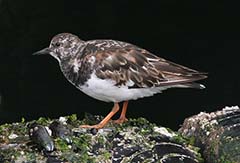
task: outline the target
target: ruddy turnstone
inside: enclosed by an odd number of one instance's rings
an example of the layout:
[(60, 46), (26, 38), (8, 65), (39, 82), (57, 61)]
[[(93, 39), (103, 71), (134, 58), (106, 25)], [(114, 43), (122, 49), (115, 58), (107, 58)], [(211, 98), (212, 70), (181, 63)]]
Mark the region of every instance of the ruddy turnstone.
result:
[(77, 88), (86, 94), (96, 99), (107, 102), (113, 102), (114, 105), (110, 113), (97, 125), (83, 125), (80, 127), (89, 128), (102, 128), (109, 122), (114, 114), (119, 111), (119, 103), (123, 102), (122, 112), (119, 119), (114, 121), (117, 123), (122, 123), (127, 120), (125, 115), (127, 110), (128, 102), (130, 100), (151, 96), (164, 90), (175, 87), (184, 88), (197, 88), (201, 89), (205, 86), (194, 82), (203, 79), (207, 77), (206, 74), (180, 65), (166, 60), (157, 56), (146, 50), (132, 44), (120, 41), (112, 40), (97, 40), (83, 41), (78, 36), (68, 33), (62, 33), (53, 37), (51, 41), (50, 46), (33, 54), (49, 54), (58, 60), (61, 69), (66, 78)]

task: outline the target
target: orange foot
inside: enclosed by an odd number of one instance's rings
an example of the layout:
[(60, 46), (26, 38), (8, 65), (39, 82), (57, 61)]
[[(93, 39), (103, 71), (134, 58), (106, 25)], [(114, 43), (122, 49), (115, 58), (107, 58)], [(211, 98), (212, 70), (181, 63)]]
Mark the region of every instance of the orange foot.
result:
[(113, 123), (120, 124), (129, 120), (126, 118), (126, 113), (128, 105), (128, 101), (125, 101), (123, 104), (123, 106), (121, 114), (119, 119), (113, 121)]
[(82, 125), (79, 127), (84, 128), (93, 128), (98, 129), (102, 128), (109, 122), (113, 115), (115, 115), (118, 110), (119, 110), (119, 106), (118, 103), (115, 103), (113, 109), (112, 107), (112, 111), (98, 124), (94, 125)]
[[(94, 125), (82, 125), (79, 127), (84, 128), (93, 128), (98, 129), (102, 128), (107, 125), (107, 124), (111, 119), (118, 111), (119, 110), (119, 106), (118, 103), (115, 103), (113, 109), (112, 107), (112, 111), (98, 124)], [(119, 124), (120, 124), (127, 121), (128, 120), (125, 115), (126, 115), (127, 108), (128, 104), (128, 101), (125, 101), (123, 104), (123, 106), (121, 114), (119, 119), (113, 121), (114, 123)]]
[(124, 118), (120, 118), (116, 120), (113, 120), (113, 123), (120, 124), (124, 123), (125, 122), (129, 120), (125, 117)]

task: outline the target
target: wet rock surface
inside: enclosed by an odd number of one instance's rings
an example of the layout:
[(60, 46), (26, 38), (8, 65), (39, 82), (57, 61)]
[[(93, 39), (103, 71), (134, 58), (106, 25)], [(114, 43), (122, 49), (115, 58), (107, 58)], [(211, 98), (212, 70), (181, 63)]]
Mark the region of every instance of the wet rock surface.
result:
[(189, 141), (178, 134), (166, 128), (157, 126), (149, 122), (145, 118), (131, 119), (127, 122), (121, 125), (111, 123), (103, 129), (96, 130), (79, 128), (79, 125), (86, 123), (90, 124), (98, 121), (103, 117), (93, 116), (89, 119), (85, 119), (81, 121), (77, 119), (76, 115), (70, 115), (72, 116), (62, 117), (54, 120), (42, 118), (38, 120), (29, 122), (24, 122), (24, 119), (21, 123), (5, 124), (0, 126), (0, 163), (14, 162), (18, 163), (35, 162), (59, 163), (62, 162), (81, 163), (86, 162), (91, 163), (130, 163), (144, 162), (175, 163), (197, 163), (202, 162), (201, 156), (198, 152), (199, 148), (190, 145)]
[(192, 140), (193, 144), (201, 148), (203, 152), (203, 156), (206, 163), (240, 163), (240, 111), (239, 107), (226, 107), (220, 111), (209, 113), (205, 113), (203, 112), (199, 114), (186, 119), (185, 119), (184, 123), (179, 131), (182, 135), (187, 137)]

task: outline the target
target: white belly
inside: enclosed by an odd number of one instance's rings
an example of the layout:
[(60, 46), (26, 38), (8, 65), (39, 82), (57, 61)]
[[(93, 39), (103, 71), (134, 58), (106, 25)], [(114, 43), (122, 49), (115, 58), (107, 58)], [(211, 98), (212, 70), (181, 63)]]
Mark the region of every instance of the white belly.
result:
[(144, 88), (130, 88), (130, 89), (126, 86), (119, 86), (121, 87), (115, 86), (115, 81), (108, 79), (109, 80), (104, 80), (97, 78), (95, 74), (93, 73), (90, 78), (85, 85), (80, 87), (79, 89), (86, 94), (96, 99), (107, 102), (118, 102), (130, 100), (133, 100), (144, 97), (151, 96), (156, 93), (158, 93), (167, 88), (167, 87)]

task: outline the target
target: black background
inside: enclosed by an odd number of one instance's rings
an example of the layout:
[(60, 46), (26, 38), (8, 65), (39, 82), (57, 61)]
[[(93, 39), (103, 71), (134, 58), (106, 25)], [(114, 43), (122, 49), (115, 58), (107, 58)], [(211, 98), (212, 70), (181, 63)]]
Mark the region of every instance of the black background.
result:
[(135, 44), (148, 50), (161, 57), (192, 68), (209, 73), (209, 78), (200, 82), (208, 88), (204, 90), (180, 89), (172, 89), (152, 97), (131, 101), (129, 105), (128, 116), (134, 118), (142, 116), (160, 125), (177, 129), (185, 118), (201, 111), (214, 111), (228, 105), (239, 105), (240, 78), (239, 69), (239, 59), (240, 31), (238, 5), (233, 4), (229, 1), (179, 1), (175, 0), (145, 1), (129, 1), (125, 0), (117, 1), (72, 1), (56, 0), (40, 1), (24, 0), (20, 1), (8, 0), (0, 0), (0, 91), (1, 95), (0, 114), (0, 123), (19, 121), (24, 117), (29, 120), (42, 116), (55, 117), (77, 113), (79, 117), (83, 117), (84, 112), (95, 114), (105, 115), (111, 110), (112, 104), (95, 100), (85, 95), (69, 83), (61, 73), (56, 60), (49, 56), (31, 56), (32, 53), (48, 46), (51, 39), (54, 35), (63, 32), (74, 33), (84, 40), (105, 38), (125, 41)]

